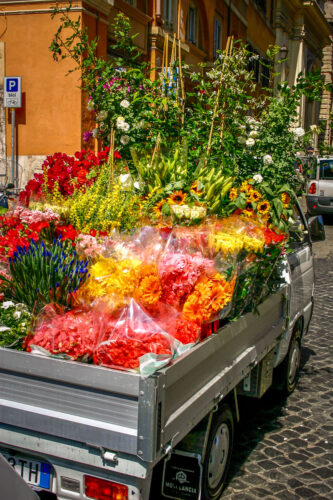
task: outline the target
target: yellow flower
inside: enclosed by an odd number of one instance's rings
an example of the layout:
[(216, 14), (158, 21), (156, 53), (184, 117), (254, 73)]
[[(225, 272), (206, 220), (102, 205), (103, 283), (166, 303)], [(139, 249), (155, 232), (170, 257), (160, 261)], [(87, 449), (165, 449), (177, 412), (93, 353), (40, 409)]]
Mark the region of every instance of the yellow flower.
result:
[(171, 204), (175, 204), (180, 205), (184, 204), (184, 202), (186, 198), (187, 195), (180, 190), (173, 193), (168, 197), (167, 201)]
[(196, 181), (198, 180), (194, 181), (190, 189), (191, 193), (195, 194), (199, 196), (202, 194), (202, 190), (198, 190), (197, 184), (199, 183)]
[(235, 200), (238, 196), (238, 192), (237, 188), (231, 188), (229, 194), (229, 198), (231, 201)]
[(269, 212), (270, 208), (270, 204), (267, 200), (263, 200), (257, 204), (257, 212), (262, 215), (266, 214)]

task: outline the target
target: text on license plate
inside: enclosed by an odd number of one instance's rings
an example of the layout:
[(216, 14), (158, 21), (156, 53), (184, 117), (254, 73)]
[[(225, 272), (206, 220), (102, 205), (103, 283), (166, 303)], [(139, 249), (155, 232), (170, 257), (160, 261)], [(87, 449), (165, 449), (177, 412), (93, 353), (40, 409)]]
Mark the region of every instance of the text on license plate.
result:
[(51, 475), (51, 465), (46, 463), (41, 462), (17, 456), (13, 456), (6, 453), (3, 453), (4, 456), (8, 462), (8, 463), (12, 465), (16, 471), (28, 484), (41, 488), (46, 489), (50, 489)]

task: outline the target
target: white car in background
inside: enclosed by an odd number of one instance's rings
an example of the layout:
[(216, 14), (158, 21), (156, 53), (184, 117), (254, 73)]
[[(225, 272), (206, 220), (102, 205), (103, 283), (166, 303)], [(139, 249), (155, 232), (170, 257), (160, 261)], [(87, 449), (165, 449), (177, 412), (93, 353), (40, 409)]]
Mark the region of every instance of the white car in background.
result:
[(327, 157), (319, 157), (317, 163), (312, 172), (309, 180), (307, 184), (306, 197), (308, 215), (316, 215), (333, 214), (333, 156), (329, 156)]

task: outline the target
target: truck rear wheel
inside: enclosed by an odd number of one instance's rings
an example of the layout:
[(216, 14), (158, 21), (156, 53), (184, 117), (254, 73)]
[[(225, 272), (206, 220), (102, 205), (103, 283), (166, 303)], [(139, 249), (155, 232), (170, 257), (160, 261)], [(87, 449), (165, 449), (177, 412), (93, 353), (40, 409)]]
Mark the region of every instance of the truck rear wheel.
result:
[(296, 386), (299, 374), (301, 357), (301, 333), (298, 329), (294, 333), (290, 343), (287, 355), (283, 361), (276, 369), (275, 380), (276, 378), (277, 383), (275, 384), (278, 389), (286, 395), (288, 395), (292, 393)]
[(230, 464), (233, 446), (234, 430), (234, 426), (233, 413), (228, 405), (223, 405), (218, 414), (214, 417), (211, 428), (208, 440), (205, 459), (203, 466), (202, 487), (202, 498), (205, 500), (213, 500), (219, 498), (224, 487)]

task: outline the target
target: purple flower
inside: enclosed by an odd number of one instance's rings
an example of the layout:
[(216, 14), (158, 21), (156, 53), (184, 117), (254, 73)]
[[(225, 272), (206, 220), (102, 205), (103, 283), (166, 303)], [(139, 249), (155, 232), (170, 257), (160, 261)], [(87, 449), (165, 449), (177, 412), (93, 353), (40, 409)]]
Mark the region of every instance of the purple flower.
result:
[(127, 88), (127, 92), (130, 93), (131, 92), (131, 88), (129, 85)]
[(84, 142), (88, 142), (92, 137), (93, 135), (91, 131), (87, 131), (89, 132), (84, 132), (83, 134), (83, 138)]
[(139, 87), (139, 90), (143, 90), (143, 86), (142, 83)]

